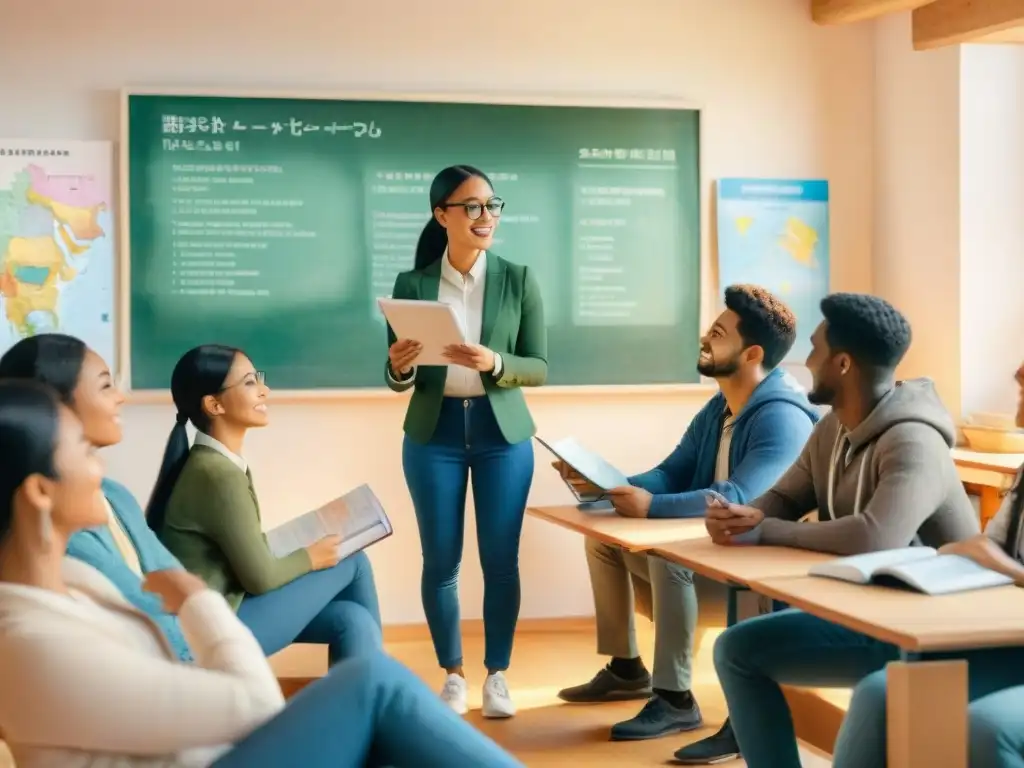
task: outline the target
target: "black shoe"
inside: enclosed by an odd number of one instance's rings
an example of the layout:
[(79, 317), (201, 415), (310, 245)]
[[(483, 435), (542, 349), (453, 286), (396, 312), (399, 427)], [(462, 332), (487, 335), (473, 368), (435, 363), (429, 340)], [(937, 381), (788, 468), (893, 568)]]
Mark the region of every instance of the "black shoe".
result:
[(700, 709), (692, 695), (689, 699), (690, 705), (684, 708), (674, 706), (661, 696), (655, 694), (646, 704), (638, 715), (631, 719), (612, 726), (610, 738), (613, 741), (627, 741), (652, 739), (699, 728), (703, 723)]
[(592, 680), (584, 684), (564, 689), (558, 693), (559, 698), (570, 703), (598, 703), (651, 698), (653, 693), (651, 676), (646, 671), (642, 677), (632, 680), (622, 678), (612, 672), (609, 667), (605, 667), (596, 674)]
[(677, 764), (690, 765), (712, 765), (740, 758), (740, 752), (728, 718), (723, 725), (718, 732), (707, 738), (687, 745), (674, 753), (674, 760)]

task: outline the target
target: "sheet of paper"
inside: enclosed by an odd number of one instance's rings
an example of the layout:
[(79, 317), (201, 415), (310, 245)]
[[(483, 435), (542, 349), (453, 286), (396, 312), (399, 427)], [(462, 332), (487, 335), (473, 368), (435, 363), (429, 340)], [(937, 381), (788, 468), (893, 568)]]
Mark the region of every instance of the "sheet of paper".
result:
[(342, 558), (362, 549), (392, 533), (391, 523), (379, 501), (368, 485), (362, 485), (343, 496), (329, 502), (318, 509), (304, 514), (273, 529), (266, 534), (269, 547), (275, 556), (282, 557), (301, 548), (305, 548), (328, 535), (335, 534), (342, 536), (340, 551)]
[(574, 438), (568, 437), (549, 444), (538, 436), (536, 439), (557, 457), (568, 465), (590, 482), (603, 490), (609, 490), (613, 488), (629, 485), (628, 479), (622, 472), (599, 456), (581, 445)]
[(420, 342), (423, 348), (416, 361), (416, 365), (448, 365), (449, 361), (442, 356), (446, 346), (465, 343), (466, 339), (465, 334), (452, 307), (443, 302), (380, 298), (378, 303), (388, 322), (398, 338), (410, 339)]

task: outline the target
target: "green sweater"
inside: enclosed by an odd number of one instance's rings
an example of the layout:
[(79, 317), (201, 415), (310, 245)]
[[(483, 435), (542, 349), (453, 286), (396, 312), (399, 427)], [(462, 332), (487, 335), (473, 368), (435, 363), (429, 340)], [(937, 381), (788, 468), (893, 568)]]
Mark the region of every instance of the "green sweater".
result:
[(209, 586), (222, 593), (236, 611), (246, 594), (260, 595), (290, 582), (312, 570), (307, 551), (301, 549), (283, 558), (276, 558), (271, 552), (261, 526), (260, 509), (250, 474), (244, 472), (226, 456), (204, 445), (195, 445), (192, 449), (169, 499), (161, 540), (189, 571), (204, 579)]

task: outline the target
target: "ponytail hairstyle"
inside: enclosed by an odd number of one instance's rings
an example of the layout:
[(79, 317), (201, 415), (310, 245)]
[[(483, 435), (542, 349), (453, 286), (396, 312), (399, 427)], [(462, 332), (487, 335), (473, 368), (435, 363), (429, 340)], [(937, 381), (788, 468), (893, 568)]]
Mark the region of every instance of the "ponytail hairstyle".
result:
[(35, 381), (13, 379), (0, 382), (0, 455), (3, 459), (0, 463), (0, 542), (5, 538), (13, 526), (14, 496), (28, 477), (37, 474), (53, 479), (57, 478), (54, 456), (56, 450), (59, 430), (60, 404), (53, 389)]
[(185, 423), (191, 422), (198, 431), (208, 433), (211, 423), (210, 417), (204, 409), (205, 398), (220, 393), (237, 356), (242, 353), (239, 349), (221, 345), (203, 345), (187, 351), (175, 366), (171, 379), (171, 395), (177, 411), (175, 422), (168, 439), (157, 479), (146, 509), (146, 515), (150, 528), (159, 535), (164, 525), (167, 504), (188, 457), (190, 447)]
[(439, 208), (443, 209), (457, 189), (468, 179), (479, 178), (493, 186), (485, 173), (474, 167), (467, 165), (456, 165), (445, 168), (436, 175), (432, 182), (429, 192), (431, 216), (421, 232), (416, 248), (414, 268), (419, 271), (439, 260), (443, 255), (448, 243), (447, 232), (437, 219), (435, 212)]
[(12, 346), (0, 359), (0, 379), (30, 379), (43, 383), (52, 389), (63, 403), (69, 406), (73, 404), (74, 395), (88, 349), (85, 343), (79, 339), (68, 335), (56, 333), (45, 333), (24, 338)]
[(1024, 488), (1021, 487), (1024, 476), (1024, 466), (1019, 471), (1010, 492), (1011, 496), (1010, 505), (1010, 516), (1006, 538), (1003, 547), (1005, 553), (1014, 560), (1020, 560), (1020, 553), (1017, 546), (1022, 523), (1022, 515), (1024, 515)]

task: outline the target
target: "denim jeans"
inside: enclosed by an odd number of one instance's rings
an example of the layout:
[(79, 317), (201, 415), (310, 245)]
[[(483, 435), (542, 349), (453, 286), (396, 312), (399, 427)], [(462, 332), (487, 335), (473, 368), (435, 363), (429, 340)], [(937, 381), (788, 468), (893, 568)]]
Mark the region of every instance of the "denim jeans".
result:
[(268, 656), (295, 642), (328, 645), (329, 663), (379, 650), (382, 646), (381, 620), (371, 562), (363, 551), (350, 556), (331, 568), (311, 572), (283, 586), (258, 596), (246, 595), (238, 610), (238, 618), (248, 626)]
[(463, 719), (401, 664), (379, 652), (340, 662), (330, 672), (295, 696), (280, 713), (253, 731), (215, 762), (212, 768), (251, 768), (255, 766), (300, 766), (304, 768), (451, 768), (523, 768), (521, 763)]
[[(837, 739), (832, 768), (885, 768), (886, 756), (885, 665), (900, 658), (898, 648), (792, 608), (783, 612), (752, 618), (727, 629), (716, 642), (713, 659), (726, 697), (734, 734), (749, 768), (800, 768), (792, 719), (780, 688), (782, 684), (812, 687), (857, 687)], [(964, 658), (969, 666), (971, 768), (1024, 768), (1024, 723), (1018, 715), (1024, 705), (1024, 648), (1004, 648), (970, 652), (930, 654), (929, 659)]]
[(519, 543), (534, 466), (533, 446), (529, 440), (514, 444), (506, 443), (486, 397), (460, 399), (445, 397), (432, 441), (423, 445), (406, 437), (403, 446), (403, 470), (412, 499), (420, 535), (423, 560), (421, 596), (439, 665), (449, 669), (462, 664), (458, 578), (463, 550), (465, 507), (468, 485), (471, 478), (476, 516), (477, 537), (484, 584), (485, 665), (492, 670), (505, 670), (509, 666), (520, 605)]

